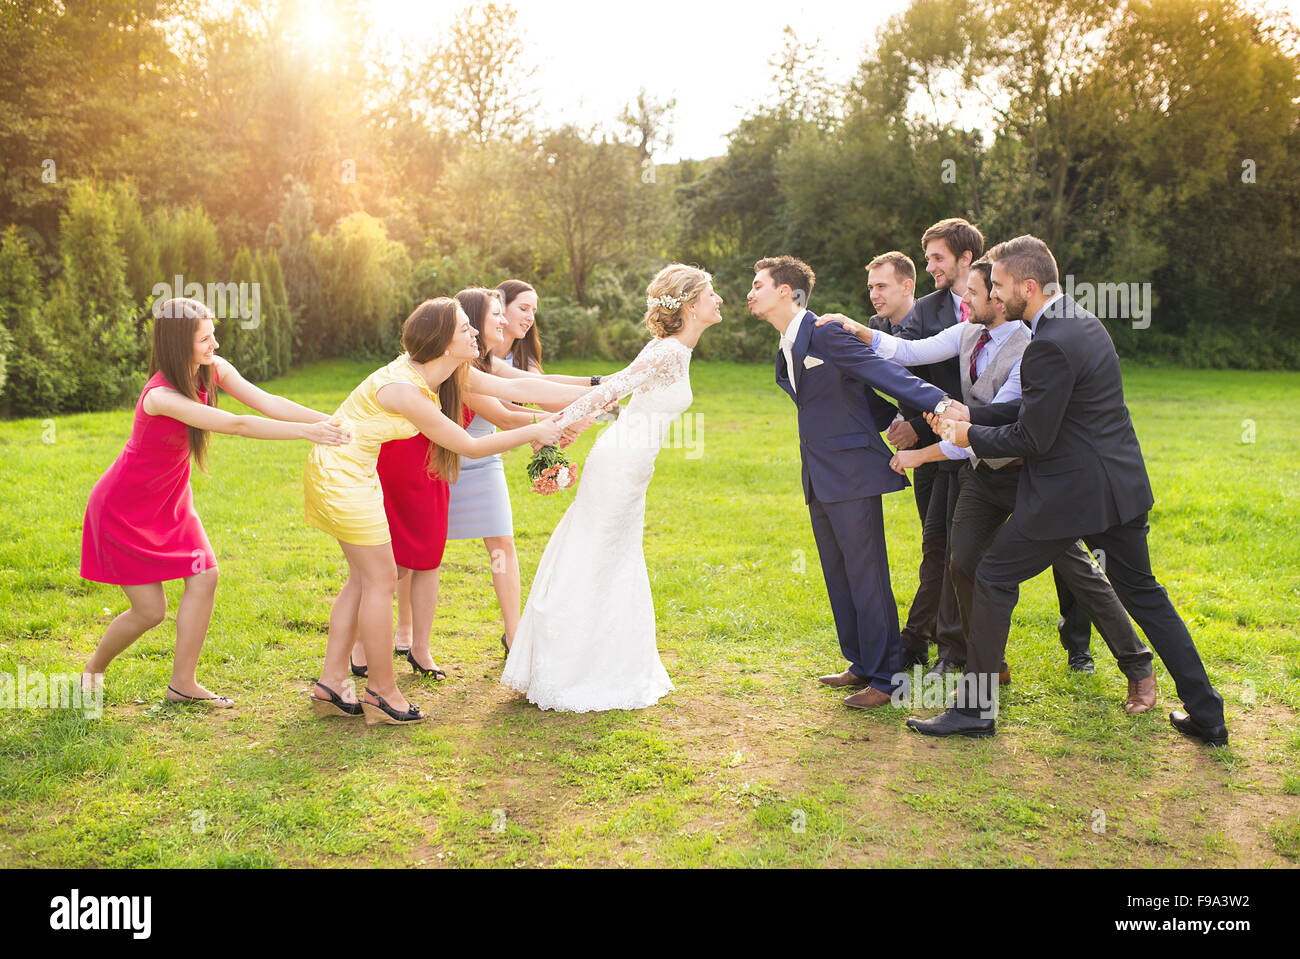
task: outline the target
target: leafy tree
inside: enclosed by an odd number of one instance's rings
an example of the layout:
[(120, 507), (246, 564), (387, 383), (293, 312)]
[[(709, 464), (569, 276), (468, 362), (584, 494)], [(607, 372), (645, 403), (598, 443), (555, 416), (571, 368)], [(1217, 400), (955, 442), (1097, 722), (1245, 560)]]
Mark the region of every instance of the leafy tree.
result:
[(639, 152), (630, 145), (584, 133), (571, 125), (547, 134), (535, 162), (532, 182), (536, 184), (536, 207), (543, 233), (561, 251), (576, 301), (586, 306), (588, 281), (594, 269), (602, 265), (620, 266), (629, 260), (637, 242), (653, 232), (653, 193), (642, 180)]
[(0, 337), (8, 342), (5, 382), (0, 390), (0, 405), (8, 412), (20, 415), (44, 415), (61, 410), (76, 390), (70, 359), (49, 323), (37, 265), (31, 250), (16, 228), (11, 226), (0, 235), (0, 328), (5, 332)]
[(387, 353), (399, 347), (400, 325), (412, 306), (411, 261), (404, 247), (388, 238), (381, 222), (368, 214), (356, 213), (344, 218), (325, 236), (315, 235), (312, 239), (312, 253), (319, 271), (323, 308), (322, 327), (333, 355)]

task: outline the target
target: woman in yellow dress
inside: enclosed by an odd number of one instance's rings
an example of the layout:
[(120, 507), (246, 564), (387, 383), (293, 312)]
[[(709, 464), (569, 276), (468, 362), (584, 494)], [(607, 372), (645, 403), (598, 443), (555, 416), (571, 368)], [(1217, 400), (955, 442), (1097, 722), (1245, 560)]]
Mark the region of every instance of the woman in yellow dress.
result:
[[(473, 458), (499, 453), (526, 443), (555, 444), (561, 433), (553, 418), (524, 427), (475, 438), (461, 428), (462, 396), (467, 390), (521, 403), (535, 402), (568, 403), (587, 393), (588, 387), (567, 386), (534, 379), (502, 379), (471, 368), (470, 362), (479, 356), (475, 332), (459, 303), (448, 297), (422, 302), (403, 323), (402, 355), (361, 382), (332, 417), (353, 435), (352, 443), (336, 447), (314, 447), (308, 458), (304, 479), (306, 522), (338, 539), (350, 573), (332, 607), (324, 668), (312, 695), (314, 712), (324, 716), (365, 716), (367, 723), (409, 723), (427, 718), (398, 691), (387, 651), (397, 574), (376, 466), (381, 444), (423, 433), (433, 444), (430, 466), (452, 483), (457, 478), (461, 454)], [(359, 703), (347, 682), (350, 648), (359, 634), (370, 667), (365, 698)]]

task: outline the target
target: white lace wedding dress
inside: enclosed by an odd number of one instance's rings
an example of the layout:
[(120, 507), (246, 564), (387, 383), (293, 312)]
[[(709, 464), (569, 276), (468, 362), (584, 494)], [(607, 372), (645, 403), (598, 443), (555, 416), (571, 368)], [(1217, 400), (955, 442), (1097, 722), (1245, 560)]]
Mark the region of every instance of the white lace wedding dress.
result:
[(654, 472), (654, 462), (670, 425), (689, 407), (692, 397), (688, 375), (691, 350), (669, 336), (649, 342), (629, 367), (602, 380), (602, 384), (566, 410), (561, 422), (568, 426), (630, 392), (633, 396), (617, 421), (599, 436), (581, 469), (576, 497), (554, 531), (542, 556), (501, 681), (541, 708), (577, 712), (650, 707), (674, 688), (660, 659), (656, 643), (655, 614), (642, 544), (646, 490)]

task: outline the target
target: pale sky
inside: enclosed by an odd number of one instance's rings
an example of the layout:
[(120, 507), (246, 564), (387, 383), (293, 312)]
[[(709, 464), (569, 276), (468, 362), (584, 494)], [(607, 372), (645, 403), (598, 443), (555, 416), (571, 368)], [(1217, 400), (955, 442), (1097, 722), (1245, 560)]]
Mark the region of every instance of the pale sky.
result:
[[(862, 0), (858, 3), (788, 0), (750, 0), (743, 2), (656, 0), (652, 3), (624, 3), (595, 0), (513, 0), (538, 73), (535, 79), (542, 92), (543, 110), (551, 121), (611, 122), (642, 86), (659, 103), (676, 96), (677, 106), (672, 117), (673, 147), (661, 159), (667, 163), (683, 157), (702, 158), (724, 154), (727, 134), (774, 86), (768, 61), (781, 51), (783, 27), (789, 22), (805, 45), (818, 41), (829, 80), (847, 81), (855, 72), (868, 42), (889, 16), (907, 7), (907, 0)], [(376, 27), (406, 38), (437, 37), (468, 0), (371, 0)]]
[[(693, 0), (620, 3), (615, 0), (512, 0), (537, 70), (535, 79), (542, 93), (543, 122), (612, 123), (622, 107), (634, 100), (641, 86), (658, 102), (676, 96), (677, 106), (672, 119), (674, 146), (657, 161), (672, 162), (683, 157), (700, 159), (725, 153), (727, 134), (775, 87), (769, 62), (781, 50), (783, 26), (790, 24), (805, 45), (818, 44), (825, 73), (833, 83), (850, 79), (886, 19), (906, 8), (909, 0)], [(377, 29), (396, 39), (433, 41), (470, 0), (368, 0)], [(1300, 22), (1300, 0), (1266, 0), (1251, 5), (1288, 10), (1294, 22)], [(299, 0), (308, 8), (320, 0)]]

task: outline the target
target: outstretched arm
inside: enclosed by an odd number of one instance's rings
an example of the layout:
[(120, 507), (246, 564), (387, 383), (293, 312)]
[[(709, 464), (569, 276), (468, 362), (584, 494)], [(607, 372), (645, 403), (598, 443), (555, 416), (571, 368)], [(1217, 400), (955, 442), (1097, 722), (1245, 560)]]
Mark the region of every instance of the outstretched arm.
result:
[(564, 428), (598, 412), (603, 408), (627, 395), (657, 376), (674, 376), (681, 363), (681, 357), (667, 347), (646, 350), (626, 368), (608, 377), (603, 378), (599, 385), (590, 389), (581, 399), (567, 407), (560, 416), (560, 424)]
[(1037, 456), (1051, 448), (1054, 443), (1069, 400), (1075, 377), (1065, 353), (1054, 342), (1043, 340), (1029, 345), (1033, 352), (1031, 364), (1021, 366), (1022, 394), (1019, 418), (1013, 423), (999, 427), (975, 426), (970, 429), (971, 448), (980, 456)]
[(490, 354), (492, 367), (490, 372), (494, 375), (504, 378), (512, 379), (529, 378), (541, 378), (556, 383), (573, 386), (587, 387), (591, 386), (589, 377), (582, 377), (559, 374), (545, 374), (536, 372), (532, 370), (520, 370), (494, 354)]
[[(1018, 418), (1010, 424), (999, 426), (972, 425), (966, 422), (941, 421), (927, 415), (933, 426), (958, 446), (970, 446), (979, 457), (1031, 457), (1040, 455), (1054, 444), (1068, 402), (1075, 376), (1067, 358), (1056, 344), (1044, 341), (1030, 346), (1034, 351), (1032, 365), (1021, 367), (1022, 389)], [(998, 409), (1014, 409), (1018, 405), (1013, 402), (998, 403)], [(996, 399), (1007, 399), (1001, 389)]]
[(831, 349), (826, 351), (825, 359), (835, 365), (843, 374), (921, 410), (932, 410), (946, 394), (940, 389), (929, 384), (889, 361), (882, 359), (856, 338), (841, 328), (831, 327), (825, 332), (832, 340)]
[(468, 392), (463, 398), (465, 406), (498, 428), (506, 430), (531, 425), (537, 416), (536, 412), (505, 404), (494, 397)]
[(877, 354), (905, 366), (927, 365), (956, 357), (960, 354), (960, 341), (963, 328), (957, 324), (946, 328), (935, 335), (924, 339), (910, 340), (879, 331), (871, 331), (873, 338), (872, 345)]
[(437, 445), (467, 457), (478, 458), (502, 452), (531, 441), (553, 445), (561, 432), (553, 417), (536, 424), (479, 437), (470, 436), (459, 424), (454, 423), (420, 390), (410, 383), (390, 383), (381, 387), (376, 394), (377, 403), (385, 409), (408, 419), (420, 432)]
[(922, 339), (908, 339), (866, 327), (841, 314), (826, 314), (819, 318), (816, 325), (821, 326), (831, 322), (838, 322), (841, 326), (875, 351), (881, 358), (890, 359), (903, 366), (925, 365), (953, 358), (959, 356), (962, 327), (958, 325), (948, 327), (933, 336)]
[(940, 462), (946, 459), (956, 459), (969, 458), (970, 452), (957, 447), (958, 455), (950, 455), (942, 443), (936, 443), (918, 450), (904, 449), (895, 453), (889, 463), (890, 468), (901, 475), (905, 475), (906, 469), (914, 469), (927, 462)]
[(324, 445), (342, 445), (351, 441), (350, 433), (327, 419), (314, 422), (283, 421), (250, 415), (237, 415), (197, 402), (169, 388), (160, 387), (149, 391), (144, 400), (144, 409), (147, 414), (166, 416), (198, 429), (259, 439), (278, 440), (304, 439)]
[(591, 387), (558, 384), (540, 376), (526, 376), (509, 379), (482, 372), (470, 366), (468, 386), (471, 391), (522, 404), (534, 404), (550, 407), (562, 408), (585, 395)]
[(236, 400), (272, 419), (290, 422), (312, 423), (329, 419), (329, 414), (310, 409), (278, 395), (267, 392), (244, 379), (235, 367), (223, 358), (217, 358), (215, 362), (219, 387)]

